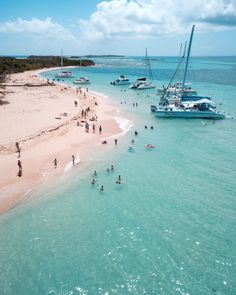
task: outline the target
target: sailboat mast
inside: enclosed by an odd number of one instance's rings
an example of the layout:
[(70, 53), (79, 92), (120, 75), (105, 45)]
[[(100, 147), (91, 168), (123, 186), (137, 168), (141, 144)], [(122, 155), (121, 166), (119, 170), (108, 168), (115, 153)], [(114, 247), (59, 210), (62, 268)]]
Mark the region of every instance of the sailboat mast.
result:
[(151, 83), (153, 81), (153, 77), (150, 64), (147, 51), (147, 49), (146, 47), (145, 54), (145, 74), (149, 76), (149, 79)]
[(193, 36), (195, 25), (193, 25), (192, 28), (190, 39), (188, 49), (186, 63), (185, 68), (183, 81), (181, 93), (181, 97), (182, 97), (184, 90), (186, 77), (188, 66), (189, 59), (191, 48)]
[(148, 67), (147, 62), (148, 64), (147, 52), (147, 48), (145, 48), (145, 78), (148, 74), (147, 71)]
[(181, 53), (182, 55), (182, 46), (183, 44), (181, 42), (179, 55), (179, 60), (181, 60), (181, 55), (182, 57)]
[(61, 48), (61, 67), (63, 67), (63, 50)]

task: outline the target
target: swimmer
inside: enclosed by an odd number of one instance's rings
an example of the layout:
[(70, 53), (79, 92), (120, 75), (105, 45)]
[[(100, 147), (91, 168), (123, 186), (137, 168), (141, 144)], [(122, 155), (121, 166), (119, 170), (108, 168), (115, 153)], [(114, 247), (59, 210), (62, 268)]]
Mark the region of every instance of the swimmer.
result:
[(94, 185), (95, 185), (96, 181), (95, 179), (92, 179), (91, 184)]
[(93, 173), (94, 176), (98, 176), (97, 175), (96, 169)]
[(155, 128), (152, 126), (149, 128), (152, 130)]
[(147, 125), (145, 125), (144, 128), (147, 129)]
[(114, 171), (114, 167), (115, 166), (111, 165), (111, 171)]
[(104, 186), (102, 185), (101, 184), (100, 191), (104, 191)]
[(138, 133), (135, 129), (134, 135), (135, 134), (136, 137), (138, 135)]
[(110, 170), (111, 169), (107, 168), (107, 172), (110, 172)]

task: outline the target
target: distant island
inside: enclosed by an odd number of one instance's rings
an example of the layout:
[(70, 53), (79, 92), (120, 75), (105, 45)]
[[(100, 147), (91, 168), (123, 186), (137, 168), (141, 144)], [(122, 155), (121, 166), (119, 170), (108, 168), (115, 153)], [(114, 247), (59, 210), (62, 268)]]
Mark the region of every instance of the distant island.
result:
[(121, 58), (122, 56), (122, 58), (126, 56), (122, 55), (85, 55), (85, 57), (90, 58)]
[[(24, 59), (19, 59), (11, 57), (0, 57), (0, 83), (4, 82), (7, 75), (31, 70), (36, 70), (44, 68), (59, 67), (60, 65), (61, 60), (60, 56), (42, 56), (32, 55)], [(74, 60), (67, 58), (63, 58), (63, 66), (67, 67), (68, 66), (91, 66), (95, 65), (94, 61), (87, 59), (78, 60)]]

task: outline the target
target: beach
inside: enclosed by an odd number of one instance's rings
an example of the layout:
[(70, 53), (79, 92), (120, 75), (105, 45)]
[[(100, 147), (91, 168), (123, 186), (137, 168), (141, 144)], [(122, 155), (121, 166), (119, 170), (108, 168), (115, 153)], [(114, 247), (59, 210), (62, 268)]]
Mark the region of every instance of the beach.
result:
[[(96, 66), (70, 70), (76, 79), (82, 75), (92, 80), (85, 98), (76, 94), (72, 78), (64, 81), (68, 85), (29, 87), (21, 90), (21, 86), (7, 87), (6, 99), (11, 104), (1, 106), (1, 181), (6, 181), (1, 187), (1, 198), (6, 209), (18, 205), (0, 216), (0, 269), (1, 293), (15, 295), (21, 290), (25, 294), (164, 294), (234, 294), (235, 284), (235, 212), (236, 208), (235, 195), (235, 137), (236, 127), (235, 120), (229, 119), (215, 121), (203, 119), (160, 119), (150, 112), (150, 107), (160, 99), (155, 90), (135, 91), (126, 86), (118, 87), (109, 83), (124, 72), (132, 82), (143, 75), (142, 57), (131, 57), (113, 61), (109, 58), (96, 62)], [(236, 58), (192, 57), (193, 86), (202, 94), (211, 96), (218, 108), (236, 118), (236, 103), (233, 95), (236, 91), (234, 75)], [(176, 68), (179, 58), (170, 57), (153, 63), (153, 73), (161, 79), (156, 82), (157, 87), (169, 84), (168, 78)], [(84, 123), (77, 127), (77, 122), (85, 119), (77, 118), (91, 100), (91, 111), (89, 116), (97, 115), (95, 135), (91, 131), (91, 120), (89, 133), (85, 132)], [(33, 84), (52, 82), (59, 70), (41, 73), (39, 78), (32, 77)], [(18, 177), (16, 141), (20, 142), (23, 177)], [(100, 136), (97, 130), (100, 124), (104, 127)], [(80, 163), (72, 166), (72, 156)], [(120, 136), (131, 128), (131, 121), (134, 126), (124, 137)], [(56, 169), (53, 162), (55, 157), (59, 161)], [(156, 148), (146, 149), (147, 144), (152, 144)], [(26, 109), (24, 100), (31, 99)], [(106, 138), (108, 144), (100, 144)], [(106, 171), (114, 164), (114, 170)], [(94, 177), (96, 184), (90, 184)], [(97, 107), (92, 97), (96, 97)], [(120, 174), (122, 181), (117, 183)], [(77, 109), (73, 100), (78, 102)], [(119, 141), (115, 147), (115, 138)], [(23, 98), (19, 102), (18, 95)]]
[[(78, 170), (81, 163), (85, 163), (89, 160), (91, 151), (111, 148), (114, 144), (105, 145), (101, 144), (104, 138), (120, 134), (124, 131), (120, 128), (119, 120), (114, 120), (118, 115), (118, 105), (107, 98), (92, 92), (85, 88), (80, 90), (63, 84), (54, 85), (39, 77), (40, 71), (32, 71), (11, 75), (7, 81), (4, 100), (8, 102), (0, 107), (0, 171), (1, 175), (0, 182), (0, 213), (4, 213), (22, 201), (27, 194), (41, 185), (55, 180), (73, 167)], [(85, 132), (85, 121), (89, 122), (89, 132)], [(17, 149), (16, 142), (19, 142), (20, 158)], [(87, 109), (86, 118), (81, 113)], [(101, 134), (98, 133), (100, 124), (102, 128)], [(74, 154), (74, 166), (71, 160)], [(91, 130), (94, 123), (95, 131)], [(122, 115), (119, 110), (119, 117)], [(57, 162), (55, 167), (55, 158)]]

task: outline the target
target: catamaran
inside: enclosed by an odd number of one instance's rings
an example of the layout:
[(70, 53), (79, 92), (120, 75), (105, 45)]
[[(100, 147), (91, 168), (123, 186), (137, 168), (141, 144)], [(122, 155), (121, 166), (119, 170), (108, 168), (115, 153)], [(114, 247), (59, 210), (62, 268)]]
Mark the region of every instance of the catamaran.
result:
[[(73, 81), (74, 84), (91, 84), (91, 82), (87, 77), (81, 76), (80, 78)], [(81, 56), (80, 59), (80, 65), (79, 70), (81, 74), (82, 61)]]
[(146, 76), (150, 77), (149, 78), (149, 82), (146, 77), (137, 79), (135, 83), (130, 86), (131, 89), (143, 90), (144, 89), (151, 89), (156, 87), (154, 83), (153, 85), (153, 77), (149, 60), (147, 51), (147, 47), (145, 50), (145, 70)]
[[(182, 82), (177, 82), (173, 84), (169, 85), (165, 89), (164, 84), (162, 88), (158, 88), (157, 91), (160, 94), (164, 94), (173, 95), (180, 94), (182, 90)], [(197, 91), (196, 90), (191, 88), (191, 83), (185, 83), (185, 86), (183, 91), (185, 95), (196, 95), (197, 93)]]
[[(75, 76), (71, 73), (73, 72), (67, 71), (62, 71), (62, 72), (55, 75), (56, 78), (72, 78)], [(61, 69), (63, 69), (63, 52), (61, 49)]]
[(157, 117), (172, 118), (196, 118), (219, 119), (224, 119), (225, 115), (222, 113), (217, 111), (215, 105), (210, 99), (210, 97), (205, 97), (196, 95), (192, 95), (192, 101), (191, 99), (191, 95), (186, 97), (184, 94), (186, 76), (187, 72), (189, 59), (191, 48), (194, 31), (195, 25), (193, 25), (190, 38), (187, 55), (183, 80), (182, 84), (181, 93), (175, 96), (175, 102), (170, 103), (168, 96), (163, 95), (158, 105), (151, 105), (151, 111), (154, 112)]

